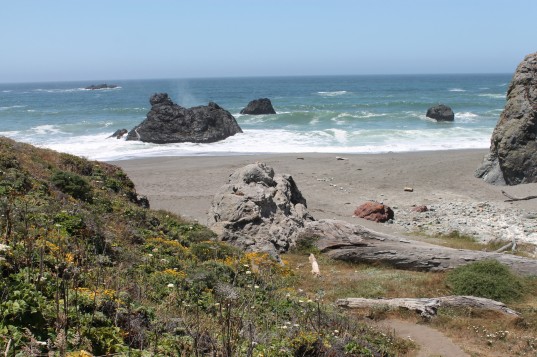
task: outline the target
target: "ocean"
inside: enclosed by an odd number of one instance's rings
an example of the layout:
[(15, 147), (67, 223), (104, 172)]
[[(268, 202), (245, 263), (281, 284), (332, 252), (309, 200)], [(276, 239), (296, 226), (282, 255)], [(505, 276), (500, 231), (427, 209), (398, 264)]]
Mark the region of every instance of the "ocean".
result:
[[(98, 160), (110, 161), (144, 157), (169, 156), (224, 155), (263, 153), (375, 153), (478, 148), (489, 148), (492, 131), (505, 105), (506, 90), (512, 74), (386, 75), (293, 77), (137, 80), (105, 81), (119, 87), (113, 89), (87, 90), (83, 88), (103, 81), (0, 84), (0, 135), (39, 146)], [(149, 97), (156, 92), (167, 92), (174, 102), (185, 107), (205, 105), (211, 100), (232, 113), (244, 132), (217, 143), (205, 144), (183, 143), (158, 145), (108, 137), (117, 129), (131, 129), (143, 120), (150, 108)], [(251, 100), (263, 97), (270, 98), (277, 114), (256, 116), (238, 114)], [(428, 108), (439, 103), (449, 105), (455, 113), (455, 122), (437, 122), (425, 117)]]

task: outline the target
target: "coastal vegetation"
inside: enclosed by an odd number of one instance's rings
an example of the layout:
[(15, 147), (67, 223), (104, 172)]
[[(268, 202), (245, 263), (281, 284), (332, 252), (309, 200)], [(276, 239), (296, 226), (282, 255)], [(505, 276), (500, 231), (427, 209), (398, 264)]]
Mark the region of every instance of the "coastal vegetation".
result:
[(296, 289), (296, 273), (286, 264), (282, 265), (259, 253), (244, 253), (226, 244), (211, 240), (215, 235), (204, 226), (185, 221), (169, 212), (148, 210), (143, 198), (138, 196), (130, 179), (116, 166), (37, 148), (0, 137), (0, 350), (7, 356), (100, 356), (105, 355), (158, 356), (325, 356), (329, 355), (368, 356), (404, 355), (411, 347), (411, 343), (378, 331), (335, 310), (324, 296), (322, 289), (312, 290)]
[[(131, 181), (119, 167), (0, 138), (0, 350), (7, 356), (93, 356), (116, 355), (147, 356), (405, 356), (416, 347), (413, 342), (372, 327), (371, 321), (395, 318), (423, 322), (417, 314), (399, 309), (376, 308), (355, 310), (340, 310), (333, 305), (336, 299), (351, 297), (383, 298), (402, 297), (433, 297), (457, 293), (457, 283), (485, 279), (492, 267), (481, 269), (473, 264), (468, 266), (472, 273), (435, 273), (398, 270), (378, 264), (356, 264), (333, 260), (319, 253), (314, 238), (302, 240), (294, 251), (282, 256), (283, 265), (260, 253), (245, 253), (232, 246), (214, 240), (215, 235), (204, 226), (187, 221), (169, 212), (148, 209), (145, 199), (138, 195)], [(427, 323), (443, 331), (476, 356), (533, 354), (537, 349), (537, 282), (535, 278), (512, 276), (501, 264), (491, 263), (495, 271), (507, 274), (493, 290), (502, 292), (504, 284), (512, 283), (507, 298), (497, 297), (521, 314), (521, 318), (511, 319), (473, 309), (440, 308), (436, 317)], [(322, 277), (312, 276), (308, 264), (309, 253), (317, 255)], [(483, 295), (477, 288), (467, 294)]]

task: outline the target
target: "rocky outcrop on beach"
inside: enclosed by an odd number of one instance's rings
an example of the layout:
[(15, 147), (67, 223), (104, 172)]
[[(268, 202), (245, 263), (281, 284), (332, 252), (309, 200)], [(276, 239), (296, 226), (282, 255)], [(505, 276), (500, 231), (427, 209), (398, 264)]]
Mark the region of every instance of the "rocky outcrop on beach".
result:
[(226, 110), (222, 108), (215, 103), (211, 102), (206, 106), (198, 106), (187, 109), (172, 102), (167, 93), (159, 93), (153, 95), (150, 99), (151, 109), (148, 113), (146, 119), (128, 133), (127, 140), (136, 140), (160, 144), (171, 143), (191, 142), (196, 143), (210, 143), (226, 139), (227, 137), (243, 132), (234, 117)]
[(240, 111), (240, 114), (258, 115), (267, 114), (276, 114), (276, 113), (269, 98), (260, 98), (250, 101), (246, 107)]
[(389, 220), (394, 218), (394, 213), (392, 209), (388, 206), (378, 202), (369, 201), (371, 202), (366, 202), (356, 208), (354, 212), (355, 217), (361, 218), (376, 222), (385, 222)]
[(452, 109), (450, 107), (443, 104), (439, 104), (432, 107), (431, 107), (427, 110), (426, 117), (437, 120), (438, 121), (454, 121), (454, 113)]
[(537, 182), (537, 52), (525, 57), (518, 67), (511, 81), (507, 91), (507, 103), (493, 132), (491, 140), (490, 152), (484, 159), (482, 165), (476, 170), (476, 177), (483, 178), (486, 182), (496, 185), (514, 185), (525, 183)]
[(287, 251), (293, 243), (300, 229), (304, 227), (305, 222), (313, 220), (308, 211), (305, 200), (292, 177), (288, 175), (275, 175), (274, 170), (270, 167), (262, 163), (254, 163), (246, 166), (234, 172), (229, 178), (228, 183), (222, 186), (214, 197), (209, 213), (208, 224), (211, 229), (218, 234), (220, 240), (226, 241), (248, 251), (262, 251), (277, 257), (279, 253)]
[(118, 87), (118, 86), (113, 84), (109, 85), (110, 84), (102, 83), (104, 84), (92, 85), (88, 86), (83, 89), (90, 90), (96, 90), (109, 89), (113, 89)]

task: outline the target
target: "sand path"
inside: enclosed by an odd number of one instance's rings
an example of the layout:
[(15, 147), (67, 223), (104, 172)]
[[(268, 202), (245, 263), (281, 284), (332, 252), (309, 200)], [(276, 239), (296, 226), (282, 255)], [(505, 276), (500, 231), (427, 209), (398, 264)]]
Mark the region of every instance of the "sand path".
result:
[(401, 320), (390, 319), (388, 320), (384, 320), (375, 325), (395, 333), (400, 338), (413, 340), (419, 347), (419, 349), (415, 355), (415, 357), (429, 357), (433, 356), (437, 357), (441, 356), (446, 357), (466, 357), (471, 356), (464, 352), (460, 347), (453, 343), (450, 339), (440, 332), (430, 327)]

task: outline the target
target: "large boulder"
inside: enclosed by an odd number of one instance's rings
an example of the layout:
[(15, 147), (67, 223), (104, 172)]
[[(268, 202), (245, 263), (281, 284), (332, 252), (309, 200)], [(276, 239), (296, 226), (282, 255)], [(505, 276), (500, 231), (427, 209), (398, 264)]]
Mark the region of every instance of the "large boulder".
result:
[(267, 114), (276, 114), (276, 113), (269, 98), (261, 98), (250, 101), (246, 107), (240, 111), (240, 114), (258, 115)]
[(491, 140), (490, 153), (486, 155), (482, 164), (476, 171), (476, 177), (483, 178), (486, 182), (497, 185), (514, 185), (525, 183), (537, 182), (537, 56), (537, 52), (525, 57), (518, 67), (511, 81), (507, 91), (507, 101), (505, 107), (493, 132)]
[(279, 253), (284, 252), (292, 245), (306, 222), (313, 220), (307, 209), (306, 201), (297, 187), (292, 177), (288, 175), (275, 175), (274, 170), (270, 167), (262, 163), (255, 163), (236, 170), (229, 178), (228, 183), (222, 186), (214, 197), (209, 211), (208, 226), (217, 234), (219, 239), (235, 245), (247, 251), (257, 251), (266, 252), (277, 258)]
[(432, 107), (431, 107), (427, 110), (426, 117), (437, 120), (438, 121), (454, 121), (454, 113), (452, 109), (450, 107), (443, 104), (439, 104)]
[(127, 140), (137, 140), (159, 144), (168, 143), (195, 142), (193, 143), (209, 143), (219, 141), (242, 131), (235, 119), (230, 113), (219, 106), (215, 103), (211, 102), (206, 106), (200, 106), (187, 109), (172, 102), (167, 93), (159, 93), (153, 95), (150, 99), (151, 109), (148, 113), (146, 119), (128, 133)]

